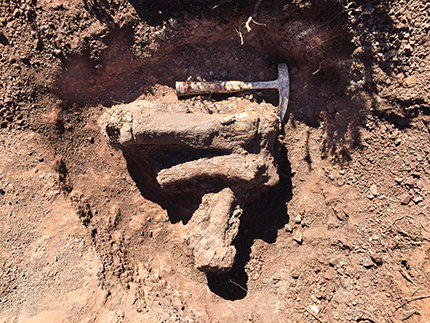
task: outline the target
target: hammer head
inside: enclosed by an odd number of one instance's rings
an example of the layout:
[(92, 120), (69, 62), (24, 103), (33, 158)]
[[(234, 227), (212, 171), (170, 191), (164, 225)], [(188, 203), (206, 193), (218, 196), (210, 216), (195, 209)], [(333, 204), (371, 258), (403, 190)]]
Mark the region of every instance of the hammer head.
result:
[(290, 84), (289, 77), (288, 68), (286, 63), (282, 63), (278, 65), (278, 74), (277, 85), (279, 93), (280, 118), (282, 122), (286, 114), (289, 100), (289, 94)]

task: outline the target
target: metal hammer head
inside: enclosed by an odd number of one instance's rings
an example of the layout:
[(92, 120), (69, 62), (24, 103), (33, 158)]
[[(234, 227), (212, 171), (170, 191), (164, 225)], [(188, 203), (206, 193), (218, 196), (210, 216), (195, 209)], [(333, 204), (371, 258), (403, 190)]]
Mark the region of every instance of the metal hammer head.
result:
[(290, 85), (288, 68), (286, 63), (282, 63), (278, 65), (278, 79), (276, 80), (279, 93), (280, 118), (282, 122), (286, 114), (289, 101), (289, 93)]
[(279, 94), (280, 118), (282, 122), (286, 114), (289, 100), (289, 92), (290, 84), (289, 77), (288, 68), (286, 63), (282, 63), (278, 65), (278, 78), (272, 81), (268, 81), (252, 82), (252, 89), (273, 89), (275, 88), (279, 90)]

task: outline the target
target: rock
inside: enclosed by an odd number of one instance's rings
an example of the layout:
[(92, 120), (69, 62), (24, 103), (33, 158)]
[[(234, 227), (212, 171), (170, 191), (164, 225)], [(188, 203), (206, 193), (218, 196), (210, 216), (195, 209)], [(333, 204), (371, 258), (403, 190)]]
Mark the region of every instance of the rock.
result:
[(377, 184), (376, 186), (376, 184), (372, 184), (370, 188), (370, 192), (375, 196), (379, 195), (378, 194)]
[[(256, 104), (255, 111), (251, 109), (234, 113), (197, 113), (186, 113), (191, 108), (184, 103), (170, 104), (136, 101), (129, 105), (115, 107), (103, 114), (99, 122), (102, 130), (110, 144), (124, 151), (126, 158), (142, 160), (142, 163), (148, 163), (148, 155), (162, 153), (165, 149), (181, 152), (174, 154), (175, 158), (155, 159), (156, 164), (153, 166), (157, 182), (164, 192), (182, 193), (186, 190), (205, 192), (221, 190), (225, 186), (231, 187), (235, 193), (247, 199), (252, 199), (261, 193), (257, 187), (269, 187), (278, 183), (279, 179), (274, 161), (273, 149), (279, 124), (277, 116), (261, 105)], [(224, 152), (214, 156), (213, 152), (208, 155), (208, 150)], [(236, 105), (230, 104), (229, 110), (237, 109)], [(258, 153), (247, 153), (250, 148)], [(227, 107), (218, 107), (221, 111)]]
[(418, 196), (414, 198), (414, 202), (417, 204), (423, 201), (423, 198), (420, 196)]
[(4, 45), (9, 45), (9, 41), (2, 31), (0, 29), (0, 43)]
[(350, 235), (344, 234), (346, 233), (339, 232), (336, 236), (332, 237), (331, 242), (332, 245), (340, 245), (341, 248), (346, 249), (351, 249), (352, 247), (352, 245), (350, 239)]
[(302, 220), (302, 216), (299, 212), (299, 214), (297, 214), (294, 220), (296, 224), (300, 224)]
[(298, 279), (300, 276), (299, 271), (294, 269), (293, 269), (291, 273), (291, 277), (294, 279)]
[(408, 205), (412, 198), (408, 193), (405, 193), (401, 195), (400, 194), (399, 199), (402, 205)]
[(232, 266), (233, 266), (236, 253), (236, 249), (232, 246), (224, 247), (211, 247), (207, 246), (207, 248), (203, 248), (197, 249), (194, 253), (194, 255), (196, 262), (195, 264), (196, 268), (207, 273), (214, 273), (218, 274), (225, 273), (231, 270)]
[(301, 232), (297, 230), (298, 231), (295, 231), (292, 237), (292, 239), (298, 243), (298, 244), (302, 244), (303, 240), (303, 236)]
[(310, 299), (315, 303), (320, 303), (315, 295), (316, 294), (311, 294)]
[(394, 142), (396, 146), (399, 146), (401, 143), (401, 138), (396, 138)]
[(331, 280), (336, 277), (336, 272), (334, 268), (333, 267), (329, 267), (327, 271), (325, 272), (324, 277), (327, 280)]
[[(320, 310), (319, 310), (318, 306), (314, 305), (309, 305), (310, 310), (315, 314), (319, 314)], [(312, 296), (314, 296), (313, 294)]]
[(342, 258), (345, 256), (342, 254), (338, 254), (336, 255), (335, 255), (328, 260), (329, 265), (334, 267), (343, 263)]
[(372, 254), (371, 257), (372, 261), (377, 265), (379, 266), (383, 264), (383, 260), (382, 257), (378, 254)]
[(353, 57), (361, 55), (365, 52), (364, 51), (363, 47), (360, 46), (358, 47), (353, 51), (352, 56), (355, 56)]
[[(413, 46), (412, 48), (411, 44), (406, 44), (403, 49), (404, 49), (405, 52), (411, 52), (413, 50)], [(412, 85), (406, 83), (406, 85), (407, 87), (411, 87), (415, 85), (416, 83), (417, 85), (417, 81), (415, 80), (415, 76), (414, 79), (411, 81)], [(409, 77), (413, 77), (414, 76), (411, 76)], [(406, 80), (404, 81), (406, 82)]]
[(43, 45), (43, 43), (41, 39), (39, 38), (35, 40), (34, 39), (33, 46), (36, 50), (38, 50), (42, 49)]
[(345, 180), (343, 179), (339, 179), (337, 182), (338, 186), (343, 186), (345, 184)]
[(293, 228), (292, 225), (287, 223), (286, 225), (285, 223), (284, 229), (285, 231), (291, 233), (293, 232)]
[(371, 260), (373, 259), (369, 258), (363, 263), (363, 267), (368, 268), (370, 268), (374, 266), (376, 264)]
[(411, 176), (410, 176), (403, 180), (402, 184), (410, 188), (413, 188), (415, 186), (416, 180)]
[(384, 53), (383, 58), (384, 61), (388, 61), (393, 55), (393, 52), (391, 51), (386, 51), (388, 52)]
[(176, 28), (178, 25), (178, 21), (177, 19), (172, 17), (173, 18), (169, 18), (168, 21), (172, 28)]

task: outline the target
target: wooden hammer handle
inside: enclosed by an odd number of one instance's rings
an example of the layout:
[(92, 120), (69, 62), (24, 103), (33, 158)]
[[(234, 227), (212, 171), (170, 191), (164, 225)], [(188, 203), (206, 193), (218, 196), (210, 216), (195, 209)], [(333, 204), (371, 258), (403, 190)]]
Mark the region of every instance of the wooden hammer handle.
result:
[(197, 95), (213, 93), (229, 93), (238, 92), (246, 90), (249, 90), (253, 88), (252, 83), (248, 82), (236, 81), (227, 81), (205, 82), (196, 82), (186, 81), (188, 82), (176, 81), (176, 87), (177, 95), (180, 96)]

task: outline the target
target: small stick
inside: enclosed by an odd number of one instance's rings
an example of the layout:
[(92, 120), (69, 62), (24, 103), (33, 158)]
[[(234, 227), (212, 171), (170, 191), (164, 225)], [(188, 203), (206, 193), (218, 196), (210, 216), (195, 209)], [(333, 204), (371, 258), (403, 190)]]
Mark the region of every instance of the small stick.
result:
[(416, 286), (417, 286), (415, 282), (412, 279), (408, 273), (401, 267), (400, 266), (400, 271), (402, 275), (406, 279), (410, 282)]
[[(258, 0), (254, 7), (254, 13), (248, 17), (247, 22), (246, 20), (245, 26), (248, 32), (252, 31), (251, 30), (251, 27), (249, 25), (251, 21), (252, 21), (257, 24), (253, 18), (257, 15), (258, 11), (258, 7), (262, 1), (263, 0)], [(263, 25), (262, 23), (261, 25)]]
[(241, 31), (241, 25), (239, 25), (239, 30), (235, 29), (236, 32), (239, 36), (241, 41), (240, 45), (243, 45), (244, 43), (243, 35)]
[(317, 74), (321, 69), (322, 63), (327, 59), (325, 58), (320, 62), (319, 66), (318, 70), (317, 70), (311, 74), (313, 75)]
[(317, 318), (316, 314), (312, 313), (311, 311), (306, 308), (303, 309), (310, 314), (321, 323), (326, 323), (318, 317)]
[(324, 23), (316, 27), (317, 28), (319, 28), (325, 25), (330, 23), (336, 19), (337, 17), (343, 13), (358, 9), (359, 8), (363, 8), (363, 7), (376, 1), (377, 0), (372, 0), (374, 1), (370, 1), (362, 5), (357, 8), (353, 8), (345, 9), (340, 12), (333, 18), (327, 22)]
[(326, 323), (323, 320), (316, 316), (317, 315), (313, 313), (305, 307), (292, 307), (297, 310), (305, 311), (311, 315), (321, 323)]
[(418, 310), (414, 310), (412, 311), (406, 315), (406, 316), (402, 318), (402, 321), (406, 321), (408, 319), (413, 315), (415, 314), (420, 315), (420, 312), (416, 311)]
[(217, 8), (226, 2), (225, 0), (222, 0), (220, 3), (211, 8), (211, 11), (215, 10)]
[(246, 292), (248, 292), (247, 289), (246, 289), (239, 284), (235, 282), (230, 279), (229, 278), (230, 283), (232, 283), (240, 288)]
[(422, 286), (418, 287), (411, 295), (411, 297), (413, 297), (415, 293), (421, 289), (422, 289)]
[(359, 311), (361, 312), (360, 319), (362, 319), (370, 321), (374, 323), (378, 323), (378, 320), (373, 317), (373, 315), (372, 315), (368, 312), (363, 310)]
[(430, 298), (430, 295), (422, 295), (420, 296), (412, 297), (408, 299), (401, 299), (400, 301), (404, 300), (406, 301), (402, 303), (404, 304), (399, 305), (396, 309), (397, 310), (407, 304), (413, 301), (419, 300), (427, 298)]
[(305, 57), (314, 49), (317, 48), (322, 45), (322, 44), (327, 42), (339, 36), (337, 35), (336, 35), (332, 37), (327, 38), (329, 39), (323, 40), (318, 44), (312, 47), (306, 52)]

